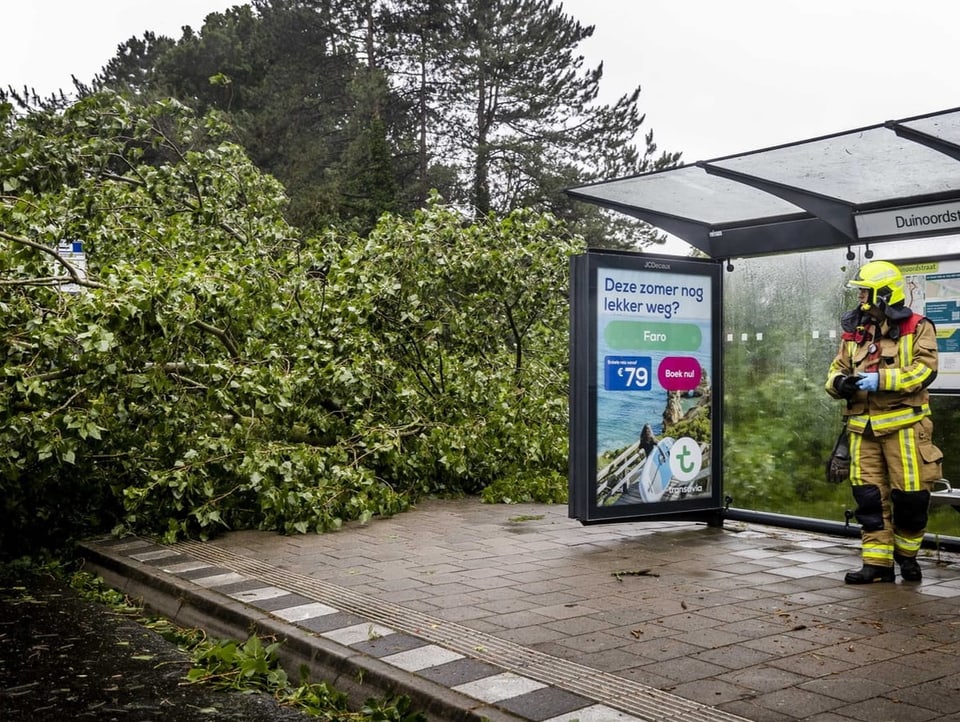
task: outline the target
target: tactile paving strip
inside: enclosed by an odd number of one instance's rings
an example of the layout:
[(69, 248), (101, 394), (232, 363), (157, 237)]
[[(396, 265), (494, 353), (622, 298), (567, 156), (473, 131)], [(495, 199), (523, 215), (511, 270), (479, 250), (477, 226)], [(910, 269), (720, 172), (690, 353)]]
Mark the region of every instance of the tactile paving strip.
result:
[[(304, 596), (338, 610), (356, 615), (476, 660), (494, 665), (511, 673), (584, 696), (643, 720), (654, 722), (742, 722), (744, 718), (597, 670), (539, 652), (449, 621), (439, 619), (320, 580), (278, 568), (222, 548), (197, 542), (184, 541), (167, 548), (270, 585)], [(594, 717), (587, 714), (571, 717), (583, 720)]]

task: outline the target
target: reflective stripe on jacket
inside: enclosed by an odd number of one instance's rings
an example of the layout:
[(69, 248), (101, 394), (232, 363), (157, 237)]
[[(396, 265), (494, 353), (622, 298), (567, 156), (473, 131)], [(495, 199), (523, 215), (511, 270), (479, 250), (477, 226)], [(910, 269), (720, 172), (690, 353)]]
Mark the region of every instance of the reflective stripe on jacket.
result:
[(895, 340), (888, 336), (888, 324), (884, 323), (878, 338), (871, 340), (863, 336), (846, 333), (841, 341), (839, 350), (829, 369), (825, 388), (830, 397), (839, 398), (834, 387), (835, 377), (842, 375), (854, 375), (866, 372), (878, 372), (878, 392), (859, 391), (848, 401), (843, 413), (847, 418), (847, 426), (853, 433), (862, 433), (869, 427), (875, 434), (882, 435), (911, 425), (930, 414), (928, 387), (937, 374), (937, 351), (935, 326), (923, 317), (916, 314), (901, 324), (899, 338)]

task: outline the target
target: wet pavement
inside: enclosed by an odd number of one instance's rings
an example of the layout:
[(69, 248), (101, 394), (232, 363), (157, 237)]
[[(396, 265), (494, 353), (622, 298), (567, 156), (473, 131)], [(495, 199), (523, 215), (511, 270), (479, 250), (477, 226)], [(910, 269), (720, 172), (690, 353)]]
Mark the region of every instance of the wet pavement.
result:
[(282, 536), (269, 532), (234, 532), (212, 541), (161, 545), (150, 539), (97, 540), (85, 545), (88, 568), (183, 626), (201, 626), (215, 636), (245, 637), (250, 629), (283, 639), (287, 665), (307, 664), (315, 674), (359, 700), (375, 695), (404, 693), (433, 720), (532, 720), (543, 722), (801, 720), (814, 722), (960, 720), (960, 556), (934, 550), (922, 551), (923, 582), (845, 586), (843, 572), (859, 567), (858, 542), (852, 539), (728, 520), (722, 529), (689, 522), (654, 522), (581, 526), (562, 505), (486, 505), (472, 499), (424, 502), (411, 512), (317, 536)]
[(29, 575), (13, 583), (0, 584), (0, 719), (4, 722), (61, 722), (65, 720), (94, 720), (101, 722), (308, 722), (311, 718), (295, 710), (279, 706), (272, 697), (262, 694), (241, 694), (183, 682), (191, 665), (189, 657), (171, 642), (142, 624), (134, 615), (116, 613), (104, 605), (87, 601), (59, 578)]

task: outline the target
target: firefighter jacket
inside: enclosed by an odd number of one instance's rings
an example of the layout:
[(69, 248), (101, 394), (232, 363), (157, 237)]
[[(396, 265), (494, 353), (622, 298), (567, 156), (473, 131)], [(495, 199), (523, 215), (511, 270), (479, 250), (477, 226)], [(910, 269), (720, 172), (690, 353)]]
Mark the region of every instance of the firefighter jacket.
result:
[(846, 314), (842, 322), (843, 330), (839, 350), (829, 369), (825, 386), (827, 393), (834, 398), (842, 398), (836, 389), (837, 377), (872, 372), (878, 372), (878, 390), (874, 392), (858, 391), (849, 399), (843, 412), (848, 429), (854, 433), (865, 433), (868, 429), (878, 437), (907, 427), (930, 415), (928, 387), (937, 376), (938, 362), (936, 331), (932, 321), (907, 309), (899, 309), (904, 312), (900, 321), (885, 319), (880, 323), (864, 314)]

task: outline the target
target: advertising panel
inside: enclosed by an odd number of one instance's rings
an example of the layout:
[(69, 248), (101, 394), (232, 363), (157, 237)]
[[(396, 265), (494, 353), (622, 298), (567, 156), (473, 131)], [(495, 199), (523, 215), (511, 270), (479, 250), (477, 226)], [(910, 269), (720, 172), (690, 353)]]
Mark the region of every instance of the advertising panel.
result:
[(719, 389), (720, 345), (714, 323), (720, 324), (720, 263), (713, 261), (592, 250), (572, 259), (571, 310), (570, 515), (584, 523), (682, 515), (719, 521), (720, 495), (719, 467), (720, 437)]
[(939, 369), (937, 377), (930, 387), (931, 392), (944, 393), (960, 393), (960, 258), (897, 262), (906, 282), (906, 305), (914, 311), (929, 318), (936, 326), (939, 357)]

